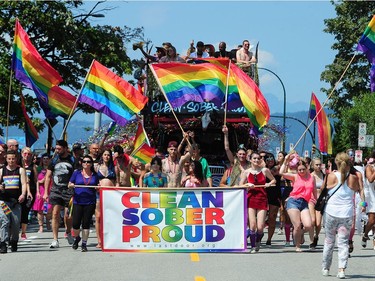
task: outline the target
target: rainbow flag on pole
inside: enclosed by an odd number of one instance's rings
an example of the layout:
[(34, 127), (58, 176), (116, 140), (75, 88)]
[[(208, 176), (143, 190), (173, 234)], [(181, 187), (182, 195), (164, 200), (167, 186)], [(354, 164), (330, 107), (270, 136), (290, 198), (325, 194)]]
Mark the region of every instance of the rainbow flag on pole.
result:
[(140, 123), (139, 121), (138, 126), (135, 136), (134, 141), (134, 150), (136, 150), (142, 146), (142, 144), (147, 143), (145, 144), (150, 145), (147, 135), (145, 132), (144, 128), (141, 122)]
[(148, 100), (148, 98), (142, 94), (129, 83), (98, 62), (94, 60), (88, 73), (79, 96), (78, 100), (90, 106), (112, 118), (118, 125), (125, 126), (131, 118), (133, 118), (135, 114), (140, 112), (144, 107)]
[(150, 163), (152, 159), (155, 155), (155, 149), (151, 147), (148, 144), (144, 143), (136, 150), (134, 150), (134, 152), (130, 155), (137, 159), (144, 164)]
[(370, 72), (370, 84), (371, 92), (375, 92), (375, 14), (366, 28), (361, 38), (358, 43), (357, 50), (363, 52), (366, 56), (368, 60), (372, 65)]
[[(237, 66), (235, 64), (231, 64), (230, 69), (231, 77), (237, 85), (238, 89), (239, 96), (243, 105), (244, 106), (251, 121), (254, 126), (258, 129), (260, 129), (268, 123), (270, 116), (270, 112), (268, 104), (266, 100), (258, 87), (252, 79), (246, 74)], [(229, 103), (229, 96), (228, 101)]]
[(319, 101), (315, 95), (316, 94), (312, 93), (310, 105), (309, 117), (310, 119), (314, 119), (317, 114), (316, 121), (318, 126), (319, 148), (320, 152), (324, 154), (332, 154), (332, 133), (333, 131), (331, 125), (327, 116)]
[(76, 98), (58, 86), (63, 80), (59, 74), (48, 62), (43, 59), (31, 42), (29, 37), (22, 27), (18, 20), (16, 20), (14, 41), (13, 45), (12, 68), (15, 74), (16, 79), (18, 80), (27, 87), (33, 90), (47, 118), (55, 118), (58, 114), (66, 119), (73, 109)]
[(219, 65), (214, 63), (201, 63), (197, 64), (175, 63), (160, 63), (156, 64), (151, 64), (151, 69), (152, 69), (156, 79), (164, 91), (169, 101), (173, 108), (179, 107), (189, 101), (199, 102), (208, 101), (213, 102), (216, 106), (221, 106), (225, 95), (227, 71)]
[(26, 109), (23, 95), (21, 93), (20, 97), (21, 101), (21, 107), (23, 114), (25, 118), (25, 133), (26, 145), (27, 147), (31, 147), (38, 139), (39, 137), (36, 129), (27, 113)]

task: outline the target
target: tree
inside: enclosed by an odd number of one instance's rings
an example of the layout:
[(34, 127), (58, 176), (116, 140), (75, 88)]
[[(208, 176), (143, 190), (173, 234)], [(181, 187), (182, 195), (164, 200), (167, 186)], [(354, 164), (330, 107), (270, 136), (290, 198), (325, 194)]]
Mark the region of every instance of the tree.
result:
[[(353, 106), (350, 108), (342, 112), (341, 117), (340, 132), (334, 140), (334, 146), (338, 148), (338, 151), (343, 151), (347, 149), (349, 144), (356, 144), (350, 147), (357, 147), (358, 141), (358, 123), (367, 123), (367, 134), (374, 134), (375, 130), (375, 115), (368, 113), (374, 112), (375, 104), (375, 95), (373, 94), (371, 95), (366, 95), (362, 97), (353, 97)], [(369, 155), (372, 150), (373, 149), (369, 148), (364, 151), (365, 156)]]
[[(106, 66), (113, 69), (118, 75), (130, 74), (133, 68), (131, 59), (126, 54), (126, 44), (134, 40), (143, 40), (143, 28), (134, 28), (105, 25), (92, 26), (89, 21), (92, 17), (105, 16), (102, 14), (113, 8), (107, 7), (99, 10), (104, 1), (99, 2), (89, 11), (82, 11), (83, 1), (0, 1), (0, 124), (6, 125), (6, 118), (12, 48), (16, 16), (43, 58), (49, 62), (60, 74), (64, 80), (61, 85), (69, 88), (71, 93), (77, 94), (89, 67), (93, 59), (97, 59)], [(15, 109), (19, 108), (19, 101), (18, 97), (22, 86), (13, 78), (11, 98), (10, 125), (21, 125), (22, 113)], [(25, 102), (29, 113), (40, 112), (36, 99), (28, 95)], [(87, 106), (79, 105), (86, 113), (93, 110)]]
[[(332, 19), (326, 19), (325, 22), (326, 27), (324, 31), (333, 34), (336, 40), (332, 47), (337, 53), (332, 64), (328, 65), (321, 75), (321, 80), (329, 83), (330, 87), (326, 89), (322, 89), (328, 96), (333, 90), (347, 66), (355, 54), (358, 42), (366, 27), (375, 12), (375, 2), (371, 1), (347, 1), (343, 2), (331, 2), (335, 7), (337, 17)], [(332, 116), (338, 120), (335, 126), (335, 152), (348, 147), (357, 147), (357, 139), (346, 135), (346, 130), (340, 126), (348, 127), (358, 126), (357, 120), (349, 119), (345, 119), (345, 121), (354, 124), (344, 124), (343, 118), (347, 110), (362, 105), (358, 100), (363, 99), (372, 94), (370, 92), (369, 80), (370, 65), (364, 54), (357, 54), (354, 58), (341, 82), (330, 97), (329, 106), (334, 112)], [(367, 122), (364, 118), (361, 122)], [(356, 97), (357, 102), (353, 102)], [(358, 132), (357, 128), (354, 132)], [(343, 141), (345, 138), (347, 142)]]

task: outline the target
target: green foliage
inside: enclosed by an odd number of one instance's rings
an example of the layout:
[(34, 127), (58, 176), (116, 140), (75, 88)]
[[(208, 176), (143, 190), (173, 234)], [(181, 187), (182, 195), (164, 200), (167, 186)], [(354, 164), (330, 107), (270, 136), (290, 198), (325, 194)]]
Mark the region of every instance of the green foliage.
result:
[[(137, 28), (133, 29), (128, 27), (91, 25), (90, 20), (95, 17), (103, 17), (105, 12), (113, 8), (97, 8), (104, 3), (99, 1), (91, 11), (83, 11), (83, 1), (0, 1), (0, 8), (0, 124), (5, 125), (7, 117), (7, 104), (10, 80), (10, 69), (15, 21), (17, 16), (22, 26), (28, 34), (32, 42), (43, 58), (49, 62), (59, 73), (64, 80), (61, 86), (67, 86), (72, 94), (77, 95), (81, 87), (84, 78), (93, 59), (97, 60), (106, 66), (113, 69), (118, 75), (131, 74), (133, 69), (132, 63), (126, 52), (126, 44), (134, 40), (139, 41), (143, 39), (143, 28)], [(13, 78), (11, 90), (10, 125), (18, 125), (22, 127), (23, 119), (18, 96), (22, 86)], [(35, 99), (28, 96), (25, 101), (30, 115), (41, 111)], [(79, 108), (86, 112), (94, 112), (87, 106), (79, 105)], [(40, 123), (39, 130), (44, 126)]]
[[(358, 122), (365, 122), (369, 124), (371, 117), (367, 117), (358, 113), (363, 112), (374, 112), (374, 107), (370, 107), (362, 101), (370, 101), (374, 94), (370, 92), (370, 81), (369, 77), (370, 69), (370, 64), (364, 54), (356, 52), (357, 44), (365, 29), (375, 12), (375, 1), (341, 1), (332, 3), (335, 7), (337, 16), (332, 19), (326, 19), (325, 22), (326, 27), (324, 31), (333, 35), (336, 41), (332, 46), (332, 49), (337, 51), (334, 61), (321, 73), (321, 80), (326, 82), (331, 86), (326, 89), (320, 89), (329, 96), (333, 91), (333, 93), (330, 97), (329, 107), (335, 112), (331, 115), (338, 120), (335, 124), (334, 153), (344, 150), (349, 147), (356, 148), (358, 141)], [(337, 86), (334, 92), (333, 89), (342, 76), (341, 82)], [(348, 66), (345, 76), (342, 74)], [(372, 116), (372, 124), (375, 122)]]
[[(374, 112), (375, 104), (375, 95), (373, 94), (353, 98), (353, 107), (346, 110), (341, 113), (341, 118), (339, 126), (340, 130), (338, 135), (335, 137), (334, 142), (335, 140), (334, 146), (337, 152), (342, 151), (350, 147), (357, 147), (358, 141), (358, 123), (367, 123), (367, 135), (375, 135), (375, 116)], [(367, 148), (363, 150), (365, 156), (369, 154), (374, 148)]]

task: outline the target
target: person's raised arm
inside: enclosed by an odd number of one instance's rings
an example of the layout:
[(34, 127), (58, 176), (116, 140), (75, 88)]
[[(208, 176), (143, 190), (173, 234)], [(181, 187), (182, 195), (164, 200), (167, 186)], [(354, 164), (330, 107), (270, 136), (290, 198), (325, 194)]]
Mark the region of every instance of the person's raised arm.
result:
[(290, 180), (294, 182), (295, 180), (295, 174), (291, 173), (290, 173), (287, 171), (289, 162), (290, 160), (290, 154), (286, 155), (283, 163), (280, 168), (279, 174), (285, 179)]
[(224, 148), (228, 159), (232, 166), (234, 163), (234, 156), (230, 149), (228, 134), (228, 129), (226, 125), (223, 125), (222, 131), (224, 135)]

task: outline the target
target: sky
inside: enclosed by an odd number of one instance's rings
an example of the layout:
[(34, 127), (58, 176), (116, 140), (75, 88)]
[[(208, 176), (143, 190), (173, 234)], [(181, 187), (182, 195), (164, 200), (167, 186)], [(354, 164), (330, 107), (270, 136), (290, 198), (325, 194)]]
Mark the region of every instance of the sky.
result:
[[(163, 42), (171, 42), (180, 54), (185, 55), (191, 41), (202, 41), (206, 44), (214, 44), (216, 51), (220, 41), (226, 41), (228, 50), (234, 48), (245, 39), (249, 40), (254, 50), (256, 45), (259, 41), (259, 67), (266, 68), (277, 74), (285, 86), (286, 96), (287, 112), (308, 110), (312, 91), (323, 104), (327, 97), (319, 90), (327, 85), (320, 81), (320, 75), (327, 65), (332, 63), (335, 53), (331, 48), (334, 41), (333, 35), (323, 32), (325, 19), (336, 17), (334, 6), (328, 1), (162, 1), (108, 1), (100, 7), (110, 7), (114, 9), (103, 13), (105, 18), (93, 18), (92, 24), (106, 24), (132, 27), (144, 27), (145, 38), (152, 41), (153, 46), (161, 46)], [(281, 83), (274, 75), (264, 70), (259, 70), (260, 80), (260, 88), (269, 103), (271, 113), (281, 113), (283, 109), (284, 95)], [(126, 51), (131, 58), (141, 58), (140, 50), (134, 52), (130, 43)], [(86, 2), (87, 8), (93, 6), (96, 2)]]

